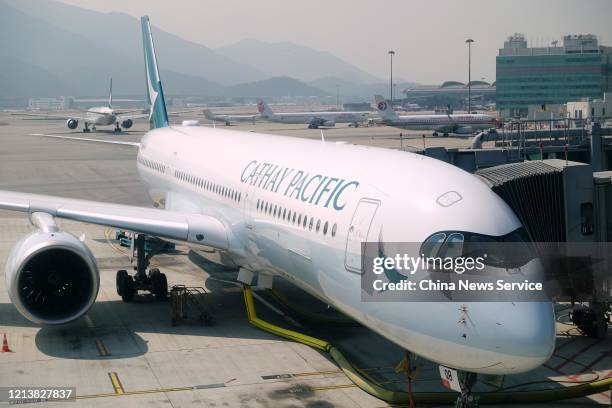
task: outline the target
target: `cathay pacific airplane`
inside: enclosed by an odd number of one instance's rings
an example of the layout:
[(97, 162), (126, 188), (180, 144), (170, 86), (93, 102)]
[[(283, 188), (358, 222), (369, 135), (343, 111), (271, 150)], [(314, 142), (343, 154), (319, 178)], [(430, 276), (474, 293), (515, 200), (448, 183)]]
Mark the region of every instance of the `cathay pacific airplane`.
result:
[(118, 111), (113, 108), (112, 87), (112, 78), (110, 78), (110, 86), (109, 97), (107, 106), (92, 107), (86, 110), (83, 115), (68, 116), (64, 116), (41, 114), (29, 113), (17, 114), (24, 116), (36, 116), (66, 120), (66, 125), (69, 129), (73, 130), (78, 127), (79, 122), (83, 123), (83, 132), (90, 132), (90, 130), (96, 130), (96, 126), (108, 126), (115, 125), (114, 132), (121, 132), (122, 129), (129, 129), (133, 124), (133, 120), (139, 118), (145, 118), (149, 115), (143, 114), (129, 114), (141, 110)]
[(273, 112), (267, 104), (263, 100), (259, 100), (258, 105), (258, 109), (262, 118), (274, 122), (290, 124), (308, 124), (308, 128), (315, 129), (321, 127), (334, 127), (336, 123), (347, 123), (356, 127), (368, 120), (368, 112), (357, 112), (341, 111), (335, 112), (331, 111), (311, 112), (300, 112), (278, 113)]
[[(480, 242), (503, 241), (511, 234), (521, 238), (522, 225), (508, 206), (483, 183), (470, 174), (444, 162), (411, 153), (395, 150), (197, 126), (192, 122), (170, 127), (148, 17), (141, 18), (152, 129), (137, 143), (131, 143), (138, 152), (135, 164), (156, 208), (141, 207), (0, 190), (0, 208), (27, 213), (36, 230), (18, 241), (8, 256), (5, 273), (10, 299), (22, 315), (36, 324), (51, 325), (63, 324), (82, 317), (96, 301), (100, 280), (95, 256), (81, 239), (58, 228), (55, 217), (113, 227), (181, 242), (194, 247), (209, 246), (227, 255), (240, 268), (238, 278), (243, 283), (269, 287), (281, 276), (405, 349), (439, 364), (475, 373), (506, 374), (530, 370), (544, 363), (551, 355), (555, 340), (553, 307), (550, 302), (489, 302), (485, 303), (427, 302), (365, 302), (361, 300), (361, 242), (368, 241), (413, 242), (460, 240), (476, 245)], [(134, 278), (123, 271), (117, 272), (117, 289), (126, 301), (132, 299), (135, 289)], [(147, 276), (153, 286), (161, 280), (159, 271), (152, 269)], [(131, 144), (108, 140), (103, 143)]]
[(413, 115), (399, 116), (393, 109), (390, 103), (381, 96), (376, 94), (375, 99), (377, 109), (381, 117), (380, 123), (394, 127), (413, 130), (433, 130), (433, 135), (442, 134), (446, 136), (450, 133), (459, 134), (471, 134), (478, 130), (496, 128), (498, 124), (497, 119), (493, 116), (482, 114), (458, 114), (436, 115)]

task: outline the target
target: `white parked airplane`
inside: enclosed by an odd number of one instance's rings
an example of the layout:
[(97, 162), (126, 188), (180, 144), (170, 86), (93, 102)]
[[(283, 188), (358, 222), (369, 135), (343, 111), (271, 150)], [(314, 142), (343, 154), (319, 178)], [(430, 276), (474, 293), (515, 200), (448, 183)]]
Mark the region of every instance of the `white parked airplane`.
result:
[(112, 106), (112, 78), (110, 78), (110, 86), (109, 97), (107, 106), (93, 107), (86, 110), (83, 116), (63, 116), (43, 114), (35, 114), (31, 113), (21, 114), (17, 114), (24, 116), (36, 116), (54, 119), (62, 119), (66, 120), (66, 125), (69, 129), (73, 130), (78, 127), (79, 121), (83, 123), (83, 132), (91, 132), (89, 127), (91, 124), (91, 130), (96, 130), (96, 126), (108, 126), (115, 125), (114, 132), (121, 132), (121, 128), (128, 129), (133, 125), (133, 119), (142, 118), (147, 118), (147, 114), (140, 114), (128, 115), (128, 113), (139, 112), (142, 110), (116, 111)]
[(482, 114), (458, 114), (436, 115), (411, 115), (399, 116), (382, 96), (376, 94), (375, 101), (381, 120), (378, 122), (389, 126), (413, 130), (433, 130), (434, 137), (440, 133), (446, 135), (450, 133), (461, 134), (471, 134), (478, 130), (496, 128), (498, 124), (497, 119), (493, 116)]
[[(481, 181), (463, 170), (438, 160), (401, 151), (239, 131), (189, 126), (169, 126), (148, 17), (141, 17), (152, 130), (133, 146), (138, 149), (137, 169), (157, 209), (0, 190), (0, 209), (29, 213), (36, 230), (20, 240), (11, 250), (6, 266), (6, 282), (11, 300), (22, 315), (36, 324), (62, 324), (82, 317), (95, 301), (100, 284), (95, 257), (82, 240), (57, 228), (54, 217), (114, 227), (182, 242), (194, 247), (211, 246), (229, 257), (240, 267), (239, 280), (250, 285), (256, 275), (260, 285), (271, 285), (275, 276), (283, 277), (405, 349), (446, 366), (477, 373), (506, 374), (531, 370), (548, 360), (555, 345), (554, 309), (550, 302), (425, 303), (417, 302), (363, 302), (361, 298), (361, 241), (378, 241), (383, 231), (386, 242), (424, 242), (443, 231), (455, 238), (473, 236), (491, 242), (521, 231), (523, 226), (509, 207)], [(134, 294), (134, 279), (124, 271), (117, 273), (118, 292), (128, 301)], [(147, 275), (153, 286), (162, 278), (154, 269)], [(450, 202), (439, 199), (451, 192), (455, 198)], [(101, 141), (125, 145), (129, 142)], [(457, 323), (464, 316), (465, 324)]]
[(308, 128), (315, 129), (321, 127), (333, 127), (337, 123), (347, 123), (353, 126), (357, 127), (361, 124), (368, 121), (368, 112), (358, 112), (342, 111), (334, 112), (330, 111), (314, 112), (300, 112), (278, 113), (273, 112), (267, 104), (263, 100), (259, 100), (258, 105), (258, 109), (262, 118), (274, 122), (290, 124), (308, 124)]
[(204, 109), (203, 112), (207, 119), (211, 120), (216, 121), (224, 122), (226, 126), (230, 126), (232, 123), (239, 122), (250, 122), (254, 124), (257, 119), (262, 116), (259, 114), (248, 115), (246, 114), (218, 114), (214, 113), (207, 109)]

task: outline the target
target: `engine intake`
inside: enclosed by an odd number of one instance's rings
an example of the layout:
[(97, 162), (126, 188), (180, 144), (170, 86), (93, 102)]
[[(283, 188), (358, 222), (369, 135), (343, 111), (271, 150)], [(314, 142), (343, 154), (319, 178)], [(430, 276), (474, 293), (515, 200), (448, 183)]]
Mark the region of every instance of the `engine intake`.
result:
[(63, 324), (77, 319), (85, 314), (94, 303), (99, 289), (99, 273), (93, 255), (84, 243), (73, 235), (62, 231), (46, 231), (38, 230), (26, 236), (13, 247), (8, 258), (5, 271), (9, 296), (20, 313), (29, 320), (38, 324)]
[(68, 119), (66, 123), (67, 127), (72, 130), (77, 128), (78, 124), (78, 120), (74, 119)]
[(126, 129), (128, 129), (132, 127), (133, 123), (132, 119), (126, 119), (122, 121), (121, 126)]

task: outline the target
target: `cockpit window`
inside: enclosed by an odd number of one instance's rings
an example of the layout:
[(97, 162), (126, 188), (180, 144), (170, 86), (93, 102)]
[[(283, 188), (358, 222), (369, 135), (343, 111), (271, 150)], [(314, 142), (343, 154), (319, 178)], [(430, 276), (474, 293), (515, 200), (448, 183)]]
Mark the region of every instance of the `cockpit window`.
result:
[(470, 232), (449, 231), (437, 232), (425, 240), (421, 247), (421, 254), (426, 257), (455, 258), (459, 257), (482, 258), (484, 264), (492, 267), (510, 269), (521, 267), (536, 257), (535, 250), (524, 228), (522, 227), (503, 236), (492, 236)]
[(442, 248), (442, 254), (439, 256), (446, 257), (455, 258), (463, 256), (463, 250), (465, 238), (464, 233), (454, 232), (449, 234)]
[(424, 241), (423, 245), (422, 245), (420, 253), (425, 257), (435, 257), (446, 238), (446, 234), (442, 232), (432, 235)]

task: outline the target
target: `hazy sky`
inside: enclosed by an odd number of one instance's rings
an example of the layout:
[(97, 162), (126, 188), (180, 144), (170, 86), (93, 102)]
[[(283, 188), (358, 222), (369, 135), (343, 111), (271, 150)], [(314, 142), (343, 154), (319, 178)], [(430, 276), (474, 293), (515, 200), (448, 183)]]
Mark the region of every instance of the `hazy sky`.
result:
[(505, 38), (513, 32), (523, 32), (531, 44), (545, 45), (567, 33), (592, 33), (598, 35), (601, 44), (612, 46), (612, 0), (449, 0), (423, 1), (395, 0), (312, 0), (299, 2), (290, 0), (185, 0), (163, 1), (141, 0), (61, 0), (66, 3), (105, 12), (114, 11), (127, 13), (137, 17), (148, 13), (154, 25), (192, 41), (214, 48), (230, 44), (245, 38), (252, 38), (272, 42), (289, 41), (330, 52), (381, 78), (389, 79), (389, 49), (395, 50), (394, 74), (406, 80), (430, 84), (448, 80), (467, 80), (467, 46), (464, 42), (467, 37), (476, 40), (472, 47), (472, 78), (493, 81), (495, 76), (495, 57)]

